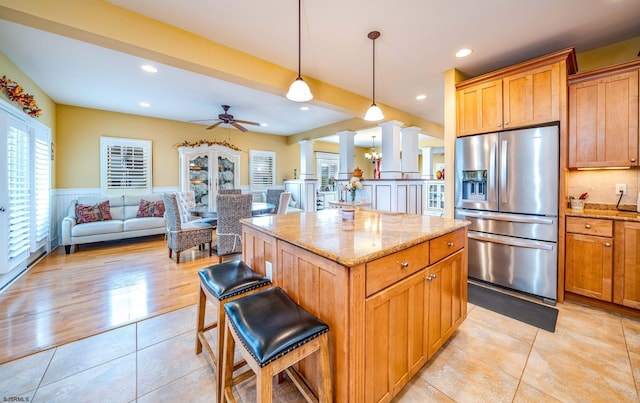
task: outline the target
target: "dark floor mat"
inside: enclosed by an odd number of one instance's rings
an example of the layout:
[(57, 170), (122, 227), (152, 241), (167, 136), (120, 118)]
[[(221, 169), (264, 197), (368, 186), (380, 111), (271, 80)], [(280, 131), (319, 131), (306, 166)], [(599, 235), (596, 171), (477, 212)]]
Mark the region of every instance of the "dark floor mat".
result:
[(551, 332), (555, 332), (558, 310), (554, 308), (546, 306), (484, 287), (469, 282), (468, 287), (468, 299), (470, 303), (526, 323)]

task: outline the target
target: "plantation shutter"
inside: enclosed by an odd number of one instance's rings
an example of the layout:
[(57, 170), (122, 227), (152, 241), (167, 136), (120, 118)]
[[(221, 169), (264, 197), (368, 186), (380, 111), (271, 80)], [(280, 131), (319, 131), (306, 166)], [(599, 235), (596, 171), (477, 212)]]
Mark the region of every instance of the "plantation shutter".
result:
[(48, 240), (50, 227), (50, 197), (49, 193), (50, 183), (50, 160), (51, 156), (50, 141), (50, 136), (45, 131), (37, 131), (33, 137), (34, 141), (33, 150), (34, 150), (33, 161), (34, 170), (33, 171), (33, 193), (35, 201), (32, 205), (35, 229), (32, 233), (32, 248), (35, 249), (39, 247), (42, 242)]
[(137, 191), (144, 191), (151, 192), (152, 187), (151, 172), (151, 142), (149, 141), (122, 139), (101, 137), (102, 153), (102, 188), (106, 193), (120, 191), (129, 189)]
[(21, 123), (9, 118), (7, 145), (8, 192), (9, 216), (9, 229), (8, 256), (10, 269), (25, 259), (29, 252), (30, 238), (30, 205), (31, 201), (30, 188), (30, 160), (29, 151), (30, 142), (27, 126)]
[(275, 152), (250, 150), (250, 186), (252, 190), (263, 190), (275, 186)]

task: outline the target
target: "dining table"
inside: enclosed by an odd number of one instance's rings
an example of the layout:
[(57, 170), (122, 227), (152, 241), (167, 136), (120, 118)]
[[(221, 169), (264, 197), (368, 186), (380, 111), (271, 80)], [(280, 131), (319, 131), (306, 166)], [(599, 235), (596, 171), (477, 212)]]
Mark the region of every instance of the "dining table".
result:
[[(276, 205), (272, 203), (260, 202), (252, 202), (251, 208), (252, 216), (260, 215), (269, 213), (274, 211)], [(217, 211), (210, 211), (207, 206), (199, 206), (190, 210), (190, 213), (194, 216), (211, 220), (217, 220)]]

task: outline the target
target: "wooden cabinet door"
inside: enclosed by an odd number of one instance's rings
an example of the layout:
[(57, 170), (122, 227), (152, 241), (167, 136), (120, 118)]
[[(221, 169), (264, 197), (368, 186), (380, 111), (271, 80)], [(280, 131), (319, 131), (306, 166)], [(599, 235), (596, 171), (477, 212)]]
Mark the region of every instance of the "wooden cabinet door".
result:
[(502, 110), (502, 80), (496, 80), (484, 83), (465, 88), (457, 91), (458, 113), (458, 136), (463, 136), (467, 135), (497, 131), (502, 129), (502, 123), (503, 119)]
[(467, 310), (466, 301), (467, 274), (466, 267), (463, 261), (463, 251), (459, 251), (429, 267), (427, 275), (427, 282), (429, 287), (428, 320), (428, 343), (429, 357), (431, 357), (453, 333), (466, 317)]
[(391, 400), (427, 360), (427, 339), (426, 335), (428, 288), (425, 281), (426, 268), (411, 276), (379, 292), (366, 300), (365, 373), (365, 402), (386, 402)]
[(630, 222), (616, 222), (616, 232), (615, 236), (616, 246), (616, 261), (614, 269), (614, 281), (613, 302), (633, 308), (640, 309), (640, 223)]
[(560, 120), (560, 63), (550, 65), (507, 77), (503, 79), (503, 103), (504, 129), (508, 129), (545, 123)]
[(638, 166), (638, 116), (639, 112), (638, 101), (638, 70), (580, 82), (569, 85), (569, 168), (587, 167)]
[(613, 255), (612, 238), (573, 234), (567, 234), (565, 249), (566, 260), (565, 265), (565, 290), (574, 293), (606, 301), (612, 302), (612, 285)]

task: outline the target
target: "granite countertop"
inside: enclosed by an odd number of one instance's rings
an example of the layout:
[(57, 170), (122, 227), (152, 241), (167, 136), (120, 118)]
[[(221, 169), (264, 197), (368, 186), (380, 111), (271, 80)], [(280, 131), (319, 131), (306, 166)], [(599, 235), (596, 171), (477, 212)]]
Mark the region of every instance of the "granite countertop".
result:
[(585, 208), (584, 210), (568, 209), (565, 211), (566, 216), (608, 219), (627, 221), (640, 222), (640, 213), (633, 211), (619, 211), (614, 208), (608, 209), (604, 208), (604, 209), (597, 208), (599, 206), (594, 206), (595, 208)]
[(241, 220), (244, 225), (258, 230), (349, 267), (364, 263), (468, 226), (468, 221), (427, 216), (385, 212), (373, 210), (356, 210), (354, 222), (342, 221), (340, 209), (328, 209), (316, 212), (254, 217)]

